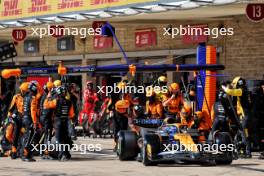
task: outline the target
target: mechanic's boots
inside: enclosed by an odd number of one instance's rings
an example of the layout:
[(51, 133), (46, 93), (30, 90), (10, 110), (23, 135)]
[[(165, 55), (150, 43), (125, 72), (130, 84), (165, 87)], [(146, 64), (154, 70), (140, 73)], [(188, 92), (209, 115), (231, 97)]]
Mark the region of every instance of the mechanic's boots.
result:
[(242, 158), (246, 159), (251, 158), (252, 158), (251, 152), (245, 151), (244, 151), (240, 153), (239, 157)]
[(11, 152), (10, 156), (12, 160), (13, 159), (17, 159), (17, 153), (15, 152)]
[(244, 153), (243, 158), (252, 158), (252, 157), (249, 145), (247, 145), (243, 153), (243, 155)]
[(239, 159), (239, 154), (236, 150), (234, 153), (233, 151), (233, 159), (235, 160)]
[(30, 154), (27, 149), (24, 149), (24, 154), (21, 159), (23, 160), (21, 161), (30, 162), (35, 162), (36, 160), (32, 158)]
[(63, 154), (59, 160), (60, 161), (64, 162), (62, 161), (68, 161), (69, 160), (66, 155)]
[(264, 152), (262, 153), (260, 153), (259, 159), (263, 160), (264, 158)]
[(66, 154), (67, 159), (70, 160), (71, 159), (71, 155), (68, 151)]
[(71, 139), (75, 141), (77, 140), (77, 136), (72, 136)]
[(143, 158), (142, 159), (142, 155), (143, 154), (139, 153), (136, 159), (138, 162), (142, 162)]
[(12, 149), (10, 155), (11, 159), (16, 159), (17, 157), (17, 151), (16, 147), (12, 146)]
[(246, 152), (244, 156), (244, 158), (252, 158), (251, 152)]
[(29, 162), (35, 162), (36, 160), (30, 157), (27, 157), (23, 156), (22, 159), (22, 161)]

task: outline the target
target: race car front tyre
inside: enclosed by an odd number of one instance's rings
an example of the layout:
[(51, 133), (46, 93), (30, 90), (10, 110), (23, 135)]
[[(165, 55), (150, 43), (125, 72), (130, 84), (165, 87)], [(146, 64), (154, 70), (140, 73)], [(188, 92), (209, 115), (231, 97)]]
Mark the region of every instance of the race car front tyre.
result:
[(158, 152), (159, 154), (160, 148), (160, 140), (158, 135), (154, 134), (145, 134), (143, 140), (142, 157), (142, 163), (146, 166), (154, 166), (158, 164), (158, 162), (151, 160), (155, 158), (156, 159)]
[[(234, 147), (232, 139), (229, 133), (225, 132), (218, 132), (214, 134), (214, 139), (215, 143), (219, 145), (220, 146), (222, 145), (220, 144), (225, 144), (227, 146), (231, 145), (233, 146), (233, 150), (234, 150)], [(225, 151), (221, 156), (216, 158), (215, 160), (216, 164), (221, 165), (230, 165), (232, 163), (233, 159), (233, 151), (229, 151)]]
[(137, 144), (137, 138), (138, 138), (136, 133), (132, 131), (121, 130), (119, 133), (118, 137), (117, 152), (118, 157), (119, 155), (119, 160), (122, 160), (120, 161), (135, 159), (137, 156), (139, 152), (139, 148)]
[(215, 161), (217, 165), (230, 165), (232, 162), (233, 161), (233, 157), (232, 152), (228, 152), (230, 153), (226, 153), (221, 157), (217, 158)]

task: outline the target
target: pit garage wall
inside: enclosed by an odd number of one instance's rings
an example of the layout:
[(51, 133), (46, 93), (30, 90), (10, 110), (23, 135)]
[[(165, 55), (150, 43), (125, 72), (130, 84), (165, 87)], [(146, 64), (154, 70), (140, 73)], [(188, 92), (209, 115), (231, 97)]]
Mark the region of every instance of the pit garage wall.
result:
[[(220, 36), (216, 39), (209, 38), (208, 44), (216, 46), (221, 49), (218, 62), (226, 66), (226, 70), (219, 72), (231, 76), (226, 79), (231, 79), (235, 76), (239, 75), (248, 79), (263, 79), (264, 71), (264, 22), (256, 23), (249, 21), (246, 16), (242, 15), (242, 16), (220, 18), (216, 21), (202, 21), (204, 20), (196, 21), (180, 21), (176, 23), (162, 21), (156, 22), (145, 22), (140, 24), (136, 22), (128, 24), (115, 24), (117, 37), (125, 50), (129, 52), (150, 51), (157, 54), (160, 58), (169, 58), (173, 57), (173, 53), (162, 56), (156, 51), (171, 50), (195, 49), (198, 46), (194, 44), (183, 44), (182, 39), (180, 36), (173, 39), (169, 36), (163, 36), (164, 30), (162, 29), (170, 24), (174, 27), (179, 27), (179, 25), (183, 25), (207, 24), (210, 28), (222, 26), (226, 28), (234, 27), (234, 36)], [(118, 47), (115, 42), (113, 48), (105, 49), (99, 49), (95, 50), (93, 47), (93, 36), (88, 36), (85, 40), (78, 37), (75, 40), (75, 51), (59, 52), (56, 50), (57, 46), (57, 42), (55, 38), (51, 37), (46, 37), (40, 40), (40, 52), (36, 54), (25, 54), (23, 51), (23, 43), (20, 43), (17, 47), (19, 57), (14, 60), (17, 62), (24, 61), (33, 62), (39, 60), (41, 61), (43, 54), (47, 60), (51, 59), (53, 60), (68, 59), (72, 60), (81, 59), (83, 64), (90, 63), (96, 63), (94, 60), (103, 59), (105, 58), (97, 58), (99, 54), (107, 54), (111, 53), (111, 59), (123, 60)], [(157, 29), (157, 46), (139, 47), (135, 47), (135, 29), (151, 28), (154, 27)], [(86, 25), (85, 27), (90, 27)], [(193, 62), (189, 60), (188, 62)]]
[(246, 18), (241, 18), (237, 21), (226, 21), (224, 25), (234, 28), (235, 34), (231, 37), (226, 37), (224, 41), (224, 46), (223, 52), (220, 56), (220, 62), (226, 66), (225, 73), (234, 76), (239, 75), (248, 79), (264, 79), (264, 21), (257, 23), (251, 22)]

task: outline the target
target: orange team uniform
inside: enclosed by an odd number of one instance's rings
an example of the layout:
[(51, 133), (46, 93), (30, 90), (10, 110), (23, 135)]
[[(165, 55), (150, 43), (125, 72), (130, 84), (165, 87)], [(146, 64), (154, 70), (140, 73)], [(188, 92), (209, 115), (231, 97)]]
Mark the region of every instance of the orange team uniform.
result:
[[(183, 104), (183, 100), (181, 95), (179, 96), (178, 96), (174, 98), (170, 101), (167, 104), (167, 108), (169, 113), (172, 114), (178, 114), (181, 110), (181, 108)], [(164, 96), (164, 100), (163, 102), (168, 100), (169, 98), (168, 96)]]
[(13, 113), (15, 109), (15, 107), (21, 116), (23, 113), (23, 98), (21, 94), (19, 93), (15, 95), (14, 96), (12, 100), (10, 105), (9, 112), (8, 116), (12, 115), (10, 114)]
[(32, 99), (30, 108), (32, 120), (33, 122), (33, 124), (37, 124), (37, 119), (38, 121), (37, 117), (38, 111), (37, 104), (38, 106), (37, 99), (34, 95), (32, 98)]
[(146, 107), (146, 112), (150, 118), (162, 118), (163, 116), (163, 107), (161, 103), (160, 102), (156, 102), (149, 104), (151, 103), (147, 102)]

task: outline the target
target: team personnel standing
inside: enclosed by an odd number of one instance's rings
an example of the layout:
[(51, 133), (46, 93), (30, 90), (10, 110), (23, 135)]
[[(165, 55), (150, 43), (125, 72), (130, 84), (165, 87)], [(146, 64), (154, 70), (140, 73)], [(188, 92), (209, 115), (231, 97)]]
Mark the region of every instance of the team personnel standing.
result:
[(74, 108), (75, 116), (73, 122), (74, 123), (69, 123), (70, 133), (72, 137), (72, 139), (77, 140), (77, 137), (75, 129), (75, 125), (77, 125), (78, 119), (79, 108), (80, 100), (79, 89), (78, 89), (76, 84), (74, 83), (72, 83), (69, 88), (69, 91), (70, 99), (72, 103)]
[(87, 81), (86, 86), (86, 90), (85, 88), (83, 96), (85, 105), (84, 106), (89, 109), (93, 108), (95, 106), (95, 102), (99, 100), (96, 92), (93, 88), (93, 84), (92, 81)]
[(0, 126), (2, 125), (3, 121), (4, 121), (6, 116), (8, 113), (8, 109), (10, 105), (12, 98), (12, 97), (14, 94), (13, 89), (14, 91), (14, 86), (11, 82), (7, 82), (6, 85), (6, 89), (0, 97), (1, 107), (0, 122)]
[(9, 109), (8, 115), (10, 118), (10, 115), (13, 119), (15, 125), (14, 132), (14, 138), (10, 155), (12, 159), (16, 159), (17, 157), (17, 150), (20, 133), (22, 127), (23, 109), (23, 101), (24, 97), (28, 90), (29, 83), (27, 82), (25, 82), (21, 84), (19, 88), (20, 90), (20, 92), (14, 96), (11, 102)]
[(223, 105), (227, 106), (228, 105), (226, 101), (226, 93), (222, 91), (220, 91), (218, 95), (218, 99), (213, 106), (212, 110), (211, 115), (213, 119), (213, 121), (211, 133), (212, 134), (216, 131), (218, 130), (226, 132), (229, 132), (229, 121), (230, 121), (228, 113), (224, 110), (229, 108), (225, 108)]
[(180, 87), (179, 84), (175, 83), (172, 83), (169, 87), (169, 91), (167, 95), (165, 97), (164, 95), (163, 105), (164, 107), (167, 111), (166, 116), (169, 117), (176, 119), (176, 121), (180, 121), (180, 112), (183, 105), (183, 100), (182, 95), (180, 91)]
[(91, 119), (90, 115), (93, 113), (96, 106), (97, 101), (99, 101), (99, 99), (96, 92), (93, 89), (93, 85), (92, 81), (87, 81), (86, 85), (86, 89), (84, 91), (83, 95), (83, 99), (84, 103), (83, 104), (82, 113), (86, 114), (88, 116), (86, 117), (90, 117), (89, 118), (90, 123), (92, 119)]
[(36, 96), (38, 92), (38, 90), (37, 86), (35, 82), (30, 82), (28, 87), (29, 91), (25, 96), (23, 102), (23, 125), (26, 131), (25, 136), (23, 154), (22, 160), (25, 161), (35, 161), (33, 158), (31, 148), (32, 148), (31, 144), (33, 140), (34, 136), (35, 131), (36, 133), (37, 123), (37, 100)]
[[(55, 132), (56, 144), (66, 144), (70, 145), (71, 143), (70, 134), (69, 136), (68, 126), (69, 120), (73, 120), (74, 116), (74, 109), (72, 104), (71, 101), (66, 98), (67, 91), (65, 87), (63, 86), (58, 86), (60, 87), (56, 88), (57, 98), (53, 100), (51, 94), (49, 94), (47, 99), (44, 102), (44, 107), (48, 109), (53, 108), (51, 109), (55, 109), (55, 117), (54, 121), (55, 127)], [(69, 151), (71, 149), (68, 147), (64, 147), (62, 148), (66, 150), (62, 150), (60, 149), (58, 157), (59, 160), (63, 161), (67, 160), (71, 158), (71, 155)]]
[(163, 118), (164, 114), (163, 113), (163, 108), (162, 104), (158, 99), (153, 89), (151, 88), (147, 90), (146, 95), (147, 99), (146, 106), (146, 113), (148, 118), (159, 119)]
[(159, 76), (158, 80), (157, 81), (157, 85), (153, 85), (154, 90), (156, 97), (157, 100), (161, 102), (163, 101), (163, 99), (164, 95), (168, 93), (167, 81), (167, 77), (165, 76)]
[[(54, 109), (48, 109), (45, 107), (44, 106), (44, 102), (47, 98), (49, 93), (52, 91), (53, 87), (54, 86), (52, 82), (48, 82), (44, 85), (43, 90), (44, 88), (44, 92), (42, 95), (40, 102), (40, 122), (42, 126), (44, 133), (44, 144), (48, 145), (49, 142), (51, 142), (53, 126), (53, 117)], [(44, 155), (41, 157), (44, 159), (49, 159), (49, 156), (48, 151), (45, 151)]]
[[(260, 141), (264, 139), (264, 136), (263, 131), (259, 130), (262, 128), (263, 130), (264, 122), (264, 81), (262, 81), (258, 87), (254, 95), (254, 103), (253, 110), (255, 119), (256, 117), (257, 122), (255, 124), (255, 129), (257, 129), (256, 132), (258, 134), (257, 138), (259, 142)], [(264, 159), (264, 152), (262, 152), (259, 158), (260, 159)]]
[(240, 77), (235, 77), (237, 78), (234, 78), (231, 84), (231, 87), (229, 87), (222, 85), (223, 90), (229, 95), (231, 95), (233, 98), (234, 104), (236, 108), (237, 112), (238, 117), (239, 116), (242, 123), (242, 126), (247, 139), (246, 140), (246, 147), (244, 153), (244, 157), (249, 158), (251, 157), (251, 153), (249, 137), (248, 130), (248, 125), (250, 116), (251, 104), (249, 94), (249, 92), (247, 88), (246, 83), (244, 79)]

